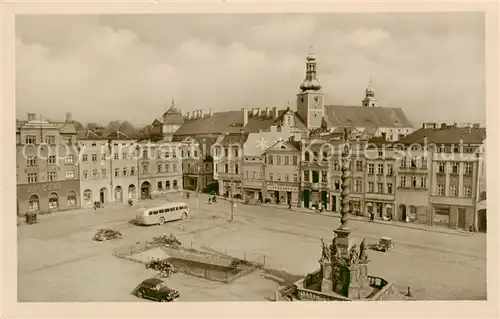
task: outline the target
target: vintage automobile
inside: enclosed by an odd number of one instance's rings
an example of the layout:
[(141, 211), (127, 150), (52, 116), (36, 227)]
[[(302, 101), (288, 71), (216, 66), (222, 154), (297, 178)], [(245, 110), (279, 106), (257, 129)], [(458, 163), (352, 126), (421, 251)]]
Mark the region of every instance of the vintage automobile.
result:
[(135, 288), (134, 293), (137, 297), (142, 298), (149, 299), (161, 302), (169, 302), (174, 301), (180, 297), (180, 295), (178, 291), (168, 287), (163, 280), (156, 278), (148, 278), (141, 283)]
[(118, 239), (122, 237), (122, 234), (118, 231), (110, 229), (99, 229), (95, 235), (94, 234), (93, 240), (98, 241), (102, 241), (114, 239)]
[(386, 252), (389, 251), (390, 248), (394, 247), (394, 244), (392, 242), (392, 238), (386, 237), (381, 237), (376, 245), (374, 245), (374, 249), (378, 251)]

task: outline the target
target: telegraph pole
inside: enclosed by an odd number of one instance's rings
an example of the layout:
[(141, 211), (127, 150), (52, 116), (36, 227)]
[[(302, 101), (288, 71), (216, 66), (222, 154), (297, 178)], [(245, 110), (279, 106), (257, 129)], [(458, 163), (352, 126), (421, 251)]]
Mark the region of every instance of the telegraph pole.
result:
[(231, 175), (231, 179), (230, 196), (231, 196), (230, 201), (231, 208), (230, 213), (230, 220), (231, 222), (234, 218), (234, 171)]
[(197, 213), (199, 213), (200, 206), (200, 202), (199, 185), (200, 173), (201, 165), (200, 160), (199, 158), (196, 168), (197, 166), (197, 178), (196, 187), (197, 205)]

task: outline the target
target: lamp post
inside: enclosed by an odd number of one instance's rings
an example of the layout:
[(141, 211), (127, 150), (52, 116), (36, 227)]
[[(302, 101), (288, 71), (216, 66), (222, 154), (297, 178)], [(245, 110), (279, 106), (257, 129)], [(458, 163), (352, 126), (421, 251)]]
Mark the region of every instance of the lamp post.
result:
[(200, 199), (199, 188), (199, 184), (201, 165), (201, 159), (198, 159), (198, 162), (196, 166), (197, 174), (196, 188), (197, 204), (197, 213), (199, 213), (200, 205)]
[(109, 158), (110, 168), (110, 195), (113, 199), (113, 203), (114, 201), (113, 182), (113, 175), (112, 156), (112, 141), (110, 138), (108, 141), (108, 148), (110, 156)]
[(230, 220), (231, 222), (234, 218), (234, 173), (236, 172), (232, 172), (231, 175), (230, 193), (230, 203), (231, 207), (230, 214)]

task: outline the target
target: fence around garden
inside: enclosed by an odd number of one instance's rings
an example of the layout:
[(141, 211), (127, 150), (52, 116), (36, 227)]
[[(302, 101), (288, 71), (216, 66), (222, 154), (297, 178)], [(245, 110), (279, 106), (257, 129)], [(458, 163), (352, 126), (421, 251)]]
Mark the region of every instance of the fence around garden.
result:
[[(115, 248), (113, 255), (117, 257), (122, 258), (141, 263), (147, 263), (145, 259), (139, 260), (136, 255), (155, 248), (161, 248), (178, 271), (193, 276), (220, 282), (228, 283), (253, 271), (265, 265), (266, 259), (266, 255), (226, 248), (222, 252), (203, 245), (198, 247), (194, 243), (190, 242), (175, 246), (156, 243), (152, 241), (143, 241), (120, 247)], [(240, 265), (237, 272), (230, 264), (234, 261), (239, 261)]]

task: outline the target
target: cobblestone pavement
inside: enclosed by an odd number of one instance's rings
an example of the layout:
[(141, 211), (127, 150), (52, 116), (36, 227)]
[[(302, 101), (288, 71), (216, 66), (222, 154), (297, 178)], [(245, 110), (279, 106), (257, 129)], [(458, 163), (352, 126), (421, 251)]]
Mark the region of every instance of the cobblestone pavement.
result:
[[(283, 282), (291, 282), (318, 268), (318, 262), (321, 252), (320, 238), (331, 239), (339, 220), (330, 216), (308, 214), (276, 208), (236, 203), (235, 220), (229, 221), (230, 203), (223, 200), (208, 206), (207, 199), (203, 194), (200, 204), (201, 210), (196, 212), (196, 198), (182, 199), (191, 205), (190, 219), (158, 226), (142, 227), (130, 223), (139, 207), (152, 206), (166, 199), (158, 199), (141, 202), (137, 206), (109, 205), (100, 210), (83, 209), (42, 216), (39, 224), (18, 226), (18, 301), (142, 301), (129, 293), (140, 281), (155, 274), (142, 265), (112, 256), (114, 250), (150, 239), (154, 236), (172, 233), (180, 239), (184, 245), (207, 249), (250, 260), (265, 261), (265, 268), (226, 285), (177, 274), (166, 281), (181, 292), (180, 301), (196, 301), (267, 300)], [(463, 299), (486, 299), (486, 238), (485, 234), (446, 233), (351, 220), (352, 238), (359, 243), (363, 237), (369, 243), (374, 243), (382, 236), (392, 237), (396, 247), (388, 253), (369, 251), (369, 273), (394, 281), (404, 291), (409, 284), (418, 299), (454, 300)], [(104, 227), (117, 228), (124, 234), (122, 239), (98, 243), (91, 240), (96, 230)], [(180, 200), (181, 196), (171, 195), (167, 199)]]

